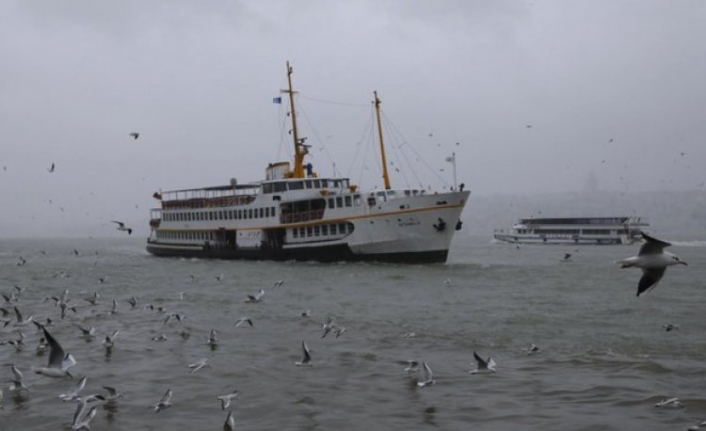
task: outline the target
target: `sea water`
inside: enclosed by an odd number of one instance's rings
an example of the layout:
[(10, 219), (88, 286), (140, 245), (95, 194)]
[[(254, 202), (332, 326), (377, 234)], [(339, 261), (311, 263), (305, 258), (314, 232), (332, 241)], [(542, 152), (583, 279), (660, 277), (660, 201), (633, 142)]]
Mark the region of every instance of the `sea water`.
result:
[[(640, 269), (620, 269), (614, 261), (636, 254), (640, 246), (518, 246), (493, 242), (489, 238), (458, 235), (446, 264), (416, 265), (373, 263), (259, 262), (162, 258), (146, 254), (144, 239), (3, 240), (0, 244), (0, 292), (9, 295), (18, 286), (25, 288), (13, 303), (1, 305), (14, 320), (13, 304), (37, 321), (54, 320), (47, 329), (78, 362), (70, 371), (75, 377), (88, 376), (83, 394), (104, 393), (102, 386), (112, 386), (125, 395), (114, 405), (100, 405), (91, 425), (93, 430), (221, 430), (229, 410), (233, 412), (237, 430), (408, 430), (412, 429), (643, 430), (685, 429), (706, 419), (706, 285), (706, 240), (677, 238), (670, 250), (690, 264), (669, 268), (659, 286), (636, 298)], [(18, 366), (30, 391), (10, 392), (11, 367), (0, 367), (0, 379), (5, 396), (0, 411), (0, 430), (70, 429), (76, 403), (57, 398), (77, 381), (33, 375), (30, 367), (47, 365), (48, 353), (38, 357), (35, 349), (41, 335), (34, 325), (15, 327), (11, 321), (0, 333), (0, 342), (18, 338), (17, 331), (26, 333), (25, 345), (20, 351), (8, 344), (0, 345), (0, 364)], [(415, 374), (405, 371), (406, 360), (425, 361), (433, 371), (434, 385), (418, 389)], [(497, 374), (474, 375), (473, 351), (497, 362)], [(51, 296), (59, 297), (66, 288), (75, 310), (63, 319)], [(173, 391), (173, 407), (155, 414), (152, 407), (169, 388)], [(337, 339), (332, 333), (323, 338), (322, 324), (329, 318), (347, 330)], [(297, 367), (303, 340), (310, 348), (313, 367)], [(678, 396), (684, 408), (656, 408), (657, 401)], [(217, 396), (239, 390), (239, 395), (224, 412)], [(110, 354), (101, 344), (102, 338), (116, 330), (120, 331)], [(210, 366), (190, 375), (189, 364), (206, 357)], [(96, 339), (87, 343), (77, 326), (96, 328)], [(246, 295), (265, 289), (261, 303), (245, 303)], [(206, 342), (211, 329), (218, 331), (219, 345), (213, 350)], [(242, 316), (251, 318), (255, 327), (234, 325)], [(542, 350), (529, 356), (526, 351), (532, 342)], [(84, 300), (98, 292), (98, 306)], [(165, 319), (169, 313), (184, 315), (184, 320)], [(662, 325), (678, 324), (680, 329), (667, 332)], [(563, 262), (564, 252), (573, 254), (570, 262)], [(138, 302), (134, 308), (126, 301), (133, 296)], [(111, 314), (113, 298), (117, 301), (117, 313)], [(151, 340), (163, 332), (167, 341)], [(271, 288), (277, 280), (285, 281), (281, 287)]]

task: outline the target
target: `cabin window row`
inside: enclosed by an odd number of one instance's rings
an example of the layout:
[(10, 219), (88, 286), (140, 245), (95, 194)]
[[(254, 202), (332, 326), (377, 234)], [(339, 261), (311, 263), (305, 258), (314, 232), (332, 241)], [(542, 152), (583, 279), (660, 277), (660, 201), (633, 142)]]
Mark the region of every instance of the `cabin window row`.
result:
[(295, 228), (292, 229), (292, 234), (293, 238), (302, 238), (335, 235), (350, 233), (353, 231), (353, 225), (348, 223), (339, 223), (335, 224), (326, 224)]
[(349, 188), (349, 180), (347, 179), (336, 180), (318, 179), (310, 179), (312, 180), (292, 181), (286, 181), (263, 184), (263, 193), (267, 193), (284, 192), (290, 190), (317, 189), (330, 187), (336, 189), (345, 188)]
[(157, 239), (166, 240), (205, 241), (216, 240), (216, 233), (211, 231), (166, 231), (158, 230), (156, 233)]
[(164, 221), (189, 222), (196, 221), (236, 220), (275, 217), (275, 207), (265, 207), (263, 208), (257, 208), (233, 210), (227, 210), (200, 212), (187, 212), (163, 213)]
[(349, 195), (344, 196), (332, 197), (328, 198), (328, 207), (329, 209), (355, 206), (361, 206), (361, 199), (360, 195), (355, 195), (353, 196)]

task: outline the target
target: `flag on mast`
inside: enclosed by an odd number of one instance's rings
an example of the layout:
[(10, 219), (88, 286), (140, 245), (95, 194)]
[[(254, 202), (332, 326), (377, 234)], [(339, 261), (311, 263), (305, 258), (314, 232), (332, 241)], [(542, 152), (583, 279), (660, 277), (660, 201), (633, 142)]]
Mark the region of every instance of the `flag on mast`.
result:
[(281, 104), (282, 102), (282, 97), (276, 97), (274, 98), (273, 99), (273, 103), (276, 104)]

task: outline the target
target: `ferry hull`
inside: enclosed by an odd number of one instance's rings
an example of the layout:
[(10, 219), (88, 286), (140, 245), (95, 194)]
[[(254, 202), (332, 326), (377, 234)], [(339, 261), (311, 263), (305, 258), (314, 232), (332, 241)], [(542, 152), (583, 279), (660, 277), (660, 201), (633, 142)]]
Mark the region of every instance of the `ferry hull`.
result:
[(368, 253), (355, 253), (347, 244), (340, 244), (290, 249), (220, 249), (188, 246), (164, 245), (151, 242), (147, 244), (147, 251), (156, 256), (167, 257), (201, 258), (212, 259), (264, 260), (283, 261), (313, 261), (326, 262), (349, 261), (371, 261), (395, 263), (444, 263), (448, 255), (448, 250), (433, 250), (402, 252)]

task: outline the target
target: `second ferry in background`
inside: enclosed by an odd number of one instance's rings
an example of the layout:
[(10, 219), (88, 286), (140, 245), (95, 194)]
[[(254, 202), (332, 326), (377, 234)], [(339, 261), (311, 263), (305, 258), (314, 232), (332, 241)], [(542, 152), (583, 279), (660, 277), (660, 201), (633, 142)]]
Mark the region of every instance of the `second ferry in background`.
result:
[(531, 218), (521, 219), (509, 230), (496, 230), (493, 237), (498, 240), (513, 243), (534, 244), (630, 244), (641, 240), (642, 229), (650, 225), (640, 217), (619, 216), (621, 217), (576, 217), (554, 218)]
[(226, 185), (155, 193), (154, 197), (160, 201), (161, 207), (151, 210), (151, 232), (146, 249), (154, 255), (211, 258), (334, 261), (343, 260), (368, 260), (417, 263), (445, 262), (454, 233), (461, 228), (460, 217), (471, 193), (461, 188), (442, 193), (430, 192), (423, 189), (392, 189), (388, 175), (379, 108), (380, 102), (376, 93), (373, 103), (376, 111), (384, 189), (363, 192), (347, 178), (319, 176), (305, 160), (309, 147), (299, 135), (292, 86), (292, 68), (287, 64), (288, 90), (282, 90), (288, 95), (294, 150), (294, 162), (281, 161), (267, 165), (264, 180), (243, 184), (232, 181)]

